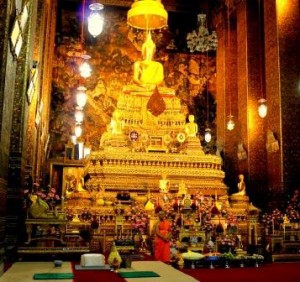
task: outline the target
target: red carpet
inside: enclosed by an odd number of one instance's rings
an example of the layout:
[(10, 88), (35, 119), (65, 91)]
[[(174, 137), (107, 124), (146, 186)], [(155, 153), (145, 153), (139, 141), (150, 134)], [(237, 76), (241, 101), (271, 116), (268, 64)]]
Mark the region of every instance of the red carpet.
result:
[(82, 270), (78, 271), (74, 269), (75, 265), (75, 263), (72, 264), (72, 265), (74, 276), (73, 282), (91, 282), (95, 281), (112, 282), (122, 282), (127, 281), (121, 277), (117, 274), (111, 271), (95, 270)]
[[(210, 268), (186, 269), (181, 270), (185, 273), (195, 278), (201, 282), (214, 282), (218, 281), (225, 282), (254, 282), (258, 281), (269, 282), (300, 282), (300, 262), (289, 262), (285, 263), (268, 263), (257, 268), (253, 267), (247, 267), (243, 268), (233, 267), (228, 269), (222, 268), (208, 269)], [(80, 262), (74, 262), (72, 265), (74, 276), (74, 282), (101, 281), (106, 282), (124, 282), (125, 280), (115, 273), (111, 271), (88, 270), (78, 271), (73, 268)], [(10, 264), (5, 264), (5, 271), (12, 265)]]
[(189, 269), (184, 269), (183, 272), (192, 276), (197, 279), (201, 282), (214, 282), (218, 281), (227, 282), (254, 282), (258, 281), (267, 282), (300, 282), (300, 263), (294, 263), (272, 263), (263, 265), (257, 268), (253, 267), (247, 267), (243, 268), (233, 267), (228, 269), (222, 268), (208, 269), (210, 268), (196, 269), (195, 270)]
[[(233, 267), (228, 269), (222, 268), (208, 269), (210, 268), (190, 269), (184, 269), (183, 272), (197, 279), (201, 282), (214, 282), (218, 281), (227, 282), (253, 282), (257, 281), (270, 282), (300, 282), (300, 263), (294, 263), (272, 263), (263, 265), (257, 268), (253, 267), (247, 267), (243, 268)], [(75, 262), (73, 265), (74, 278), (74, 282), (99, 281), (120, 282), (124, 282), (125, 280), (113, 272), (109, 271), (90, 270), (76, 271), (74, 268)], [(150, 278), (146, 279), (150, 281)]]

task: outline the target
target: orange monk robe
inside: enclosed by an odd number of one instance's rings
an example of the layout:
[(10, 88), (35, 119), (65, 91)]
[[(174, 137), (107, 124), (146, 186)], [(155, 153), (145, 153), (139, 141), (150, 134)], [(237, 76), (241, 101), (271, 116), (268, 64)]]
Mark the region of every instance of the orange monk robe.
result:
[[(155, 250), (154, 255), (155, 259), (161, 261), (166, 262), (170, 262), (170, 241), (166, 241), (156, 235), (155, 240)], [(164, 220), (158, 223), (158, 232), (163, 236), (167, 236), (171, 231), (171, 225), (169, 221), (168, 220)]]

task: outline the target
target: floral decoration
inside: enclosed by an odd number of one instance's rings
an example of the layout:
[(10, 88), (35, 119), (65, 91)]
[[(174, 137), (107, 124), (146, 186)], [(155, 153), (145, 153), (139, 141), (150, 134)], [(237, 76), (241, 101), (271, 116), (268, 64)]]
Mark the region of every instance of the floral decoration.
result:
[(233, 250), (235, 248), (236, 244), (236, 238), (232, 236), (225, 235), (225, 236), (221, 238), (220, 242), (220, 246), (226, 247)]
[(288, 200), (286, 209), (285, 210), (287, 216), (289, 220), (289, 221), (294, 223), (296, 222), (300, 222), (300, 202), (299, 191), (300, 190), (296, 189), (293, 194), (291, 198)]
[(281, 224), (286, 220), (287, 220), (292, 223), (299, 223), (300, 221), (300, 201), (299, 192), (297, 188), (293, 193), (292, 196), (288, 195), (288, 199), (286, 203), (282, 209), (277, 208), (271, 211), (272, 212), (267, 212), (263, 213), (260, 219), (261, 224), (264, 226), (266, 232), (269, 232), (273, 230), (277, 230), (279, 229)]
[(28, 187), (25, 188), (28, 188), (24, 190), (24, 205), (27, 209), (31, 204), (32, 203), (29, 196), (34, 195), (46, 202), (51, 210), (54, 210), (56, 206), (60, 203), (61, 199), (55, 188), (54, 188), (49, 185), (45, 188), (44, 188), (39, 184), (43, 182), (42, 181), (41, 178), (39, 181), (32, 183), (32, 188)]
[(142, 206), (137, 205), (132, 207), (131, 212), (127, 215), (131, 215), (132, 228), (135, 233), (146, 234), (147, 234), (148, 225), (149, 221), (148, 215), (147, 213)]

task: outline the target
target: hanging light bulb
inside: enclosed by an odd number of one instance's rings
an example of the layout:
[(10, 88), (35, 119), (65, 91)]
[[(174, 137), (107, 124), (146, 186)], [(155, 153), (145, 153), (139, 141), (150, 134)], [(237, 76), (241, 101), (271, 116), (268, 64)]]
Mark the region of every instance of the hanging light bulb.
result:
[[(260, 92), (262, 96), (261, 97), (258, 101), (258, 113), (261, 118), (265, 118), (267, 114), (267, 108), (266, 99), (264, 98), (264, 94), (263, 71), (262, 48), (262, 43), (259, 43), (259, 63), (260, 87)], [(258, 3), (258, 16), (259, 30), (260, 38), (263, 31), (261, 25), (261, 5), (264, 3), (259, 0)], [(263, 41), (263, 40), (261, 37), (260, 40)]]
[(71, 141), (75, 146), (77, 139), (77, 138), (75, 134), (71, 136)]
[(261, 118), (265, 118), (267, 114), (267, 108), (266, 99), (262, 98), (258, 100), (258, 111), (259, 115)]
[(79, 70), (81, 76), (85, 78), (90, 77), (91, 75), (92, 70), (90, 64), (89, 66), (88, 60), (92, 57), (86, 54), (85, 54), (80, 57), (84, 60), (82, 64), (80, 65)]
[(81, 86), (77, 88), (78, 92), (76, 94), (76, 100), (77, 104), (80, 109), (84, 109), (83, 108), (86, 104), (87, 101), (86, 88), (82, 86)]
[(88, 17), (88, 30), (90, 34), (94, 37), (96, 37), (101, 34), (103, 30), (104, 20), (103, 16), (100, 13), (100, 12), (104, 7), (102, 4), (98, 3), (94, 3), (89, 5), (89, 9), (91, 10), (90, 14)]
[(83, 149), (84, 153), (84, 158), (88, 157), (90, 155), (91, 151), (91, 146), (89, 142), (87, 141), (84, 145), (84, 151)]
[(82, 110), (78, 109), (77, 111), (76, 109), (74, 116), (75, 116), (75, 120), (77, 124), (81, 124), (82, 123), (84, 118), (84, 114), (83, 114)]
[(75, 128), (75, 135), (77, 138), (81, 136), (82, 132), (82, 129), (80, 125), (76, 125)]
[(210, 142), (212, 137), (211, 133), (211, 129), (210, 128), (206, 128), (205, 131), (204, 138), (207, 143), (209, 143)]
[[(235, 122), (233, 120), (233, 116), (231, 113), (231, 106), (232, 100), (231, 102), (232, 97), (231, 88), (230, 90), (230, 85), (228, 85), (227, 88), (229, 99), (229, 113), (230, 113), (228, 117), (228, 121), (227, 122), (226, 127), (228, 131), (232, 131), (233, 130), (235, 126)], [(228, 35), (228, 48), (227, 53), (228, 51), (230, 56), (231, 53), (229, 51), (231, 50), (231, 43), (230, 45), (231, 40), (230, 31), (231, 31), (230, 24), (231, 20), (230, 19), (230, 8), (228, 4), (227, 9), (227, 21), (228, 27), (227, 25)]]
[(227, 129), (227, 130), (232, 131), (233, 130), (235, 126), (235, 122), (233, 121), (233, 117), (234, 116), (230, 115), (228, 116)]

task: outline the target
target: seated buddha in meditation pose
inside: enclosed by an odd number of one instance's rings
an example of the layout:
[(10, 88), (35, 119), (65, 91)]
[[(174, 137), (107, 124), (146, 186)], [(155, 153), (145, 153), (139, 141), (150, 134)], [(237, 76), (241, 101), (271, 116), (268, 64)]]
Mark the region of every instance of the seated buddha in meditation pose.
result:
[(194, 115), (189, 115), (188, 118), (189, 122), (186, 125), (185, 130), (188, 137), (195, 137), (198, 132), (198, 127), (197, 123), (194, 122)]
[(150, 31), (145, 41), (142, 46), (142, 51), (143, 61), (135, 61), (133, 68), (133, 81), (138, 85), (149, 90), (153, 90), (156, 86), (162, 84), (164, 77), (164, 72), (162, 64), (153, 60), (156, 49), (155, 43), (153, 42)]
[(239, 176), (239, 181), (237, 187), (238, 185), (238, 191), (237, 193), (233, 193), (232, 196), (245, 196), (246, 194), (246, 186), (244, 180), (244, 176), (245, 175), (241, 174)]
[(164, 172), (162, 175), (162, 179), (159, 180), (159, 188), (161, 193), (168, 193), (169, 185), (169, 179), (168, 181), (167, 176)]

